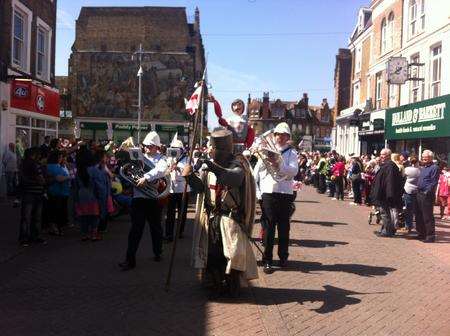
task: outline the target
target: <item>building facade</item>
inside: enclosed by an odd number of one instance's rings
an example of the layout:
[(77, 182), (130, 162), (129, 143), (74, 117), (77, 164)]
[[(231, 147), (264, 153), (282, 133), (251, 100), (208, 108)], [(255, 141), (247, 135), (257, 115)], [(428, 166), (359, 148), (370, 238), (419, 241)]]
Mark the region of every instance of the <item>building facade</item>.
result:
[(55, 48), (56, 16), (57, 0), (2, 0), (0, 4), (0, 24), (2, 28), (0, 32), (0, 100), (1, 104), (0, 125), (0, 155), (9, 142), (16, 143), (20, 155), (27, 147), (40, 145), (46, 135), (56, 138), (59, 119), (59, 94), (55, 86)]
[[(357, 26), (350, 39), (349, 48), (352, 54), (352, 74), (350, 98), (351, 103), (349, 108), (340, 111), (337, 121), (335, 140), (337, 150), (344, 154), (370, 154), (386, 146), (397, 152), (406, 150), (418, 154), (425, 148), (433, 149), (442, 159), (448, 160), (449, 144), (449, 135), (446, 130), (449, 119), (448, 100), (447, 96), (450, 92), (450, 78), (448, 74), (450, 41), (450, 2), (435, 0), (373, 0), (368, 8), (362, 8), (359, 13)], [(392, 69), (388, 69), (388, 64), (394, 59), (404, 60), (406, 65), (398, 66), (395, 71), (405, 73), (404, 81), (399, 84), (392, 80)], [(434, 114), (437, 119), (420, 121), (421, 111), (429, 111), (429, 119)], [(361, 31), (361, 20), (366, 21)], [(409, 121), (402, 113), (411, 117)]]
[[(188, 23), (185, 8), (173, 7), (83, 7), (76, 22), (76, 36), (69, 62), (68, 80), (71, 110), (76, 124), (81, 130), (81, 137), (99, 140), (107, 140), (112, 133), (114, 140), (119, 142), (131, 135), (136, 137), (138, 113), (138, 81), (137, 74), (140, 63), (143, 71), (142, 78), (142, 116), (141, 131), (157, 130), (163, 143), (169, 143), (175, 133), (186, 142), (189, 132), (189, 118), (186, 112), (184, 99), (192, 92), (195, 82), (202, 78), (205, 63), (204, 50), (200, 33), (200, 15), (197, 8), (194, 23)], [(136, 53), (142, 44), (142, 53)], [(116, 29), (119, 22), (121, 29)]]
[(249, 117), (249, 121), (258, 136), (269, 130), (274, 128), (279, 122), (287, 122), (291, 128), (292, 134), (292, 138), (296, 145), (300, 144), (300, 148), (304, 150), (311, 151), (312, 149), (325, 151), (331, 149), (331, 133), (333, 128), (334, 118), (333, 109), (329, 107), (327, 100), (324, 98), (321, 104), (317, 106), (309, 105), (309, 98), (306, 92), (299, 101), (285, 101), (280, 99), (270, 100), (269, 93), (264, 91), (262, 99), (252, 99), (249, 94), (247, 105), (247, 114)]

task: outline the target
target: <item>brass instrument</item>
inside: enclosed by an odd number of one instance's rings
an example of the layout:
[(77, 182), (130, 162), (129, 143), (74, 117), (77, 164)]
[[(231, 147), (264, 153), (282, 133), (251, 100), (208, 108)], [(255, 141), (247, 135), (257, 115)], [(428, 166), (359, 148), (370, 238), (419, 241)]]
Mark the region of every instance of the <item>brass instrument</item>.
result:
[(120, 169), (120, 175), (127, 181), (145, 195), (153, 199), (159, 199), (167, 197), (170, 191), (170, 177), (168, 174), (162, 178), (147, 183), (143, 186), (137, 187), (138, 180), (145, 176), (144, 174), (154, 168), (154, 165), (144, 157), (140, 148), (129, 148), (131, 161), (123, 165)]
[(276, 142), (274, 136), (274, 130), (272, 129), (267, 131), (260, 136), (256, 139), (255, 153), (257, 157), (261, 159), (267, 171), (277, 183), (284, 180), (288, 177), (280, 173), (279, 168), (283, 163), (283, 158), (276, 146)]

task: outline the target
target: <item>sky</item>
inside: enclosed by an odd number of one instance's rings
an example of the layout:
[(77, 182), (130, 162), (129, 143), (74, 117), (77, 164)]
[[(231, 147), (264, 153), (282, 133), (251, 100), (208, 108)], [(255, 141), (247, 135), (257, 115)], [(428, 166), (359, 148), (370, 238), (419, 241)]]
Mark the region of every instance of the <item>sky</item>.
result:
[[(208, 65), (208, 81), (211, 87), (210, 91), (222, 105), (225, 116), (231, 115), (230, 104), (235, 98), (242, 98), (246, 103), (249, 92), (253, 98), (262, 98), (264, 92), (269, 92), (270, 99), (299, 100), (304, 92), (308, 93), (310, 105), (319, 105), (323, 98), (327, 98), (331, 107), (334, 103), (334, 95), (333, 82), (335, 59), (338, 49), (347, 47), (350, 34), (356, 24), (359, 7), (370, 5), (370, 0), (185, 0), (58, 0), (57, 20), (56, 75), (66, 75), (68, 60), (75, 37), (75, 22), (82, 6), (168, 6), (185, 7), (189, 21), (193, 22), (195, 6), (200, 9), (200, 27), (203, 38)], [(209, 128), (218, 124), (211, 108), (209, 118)]]

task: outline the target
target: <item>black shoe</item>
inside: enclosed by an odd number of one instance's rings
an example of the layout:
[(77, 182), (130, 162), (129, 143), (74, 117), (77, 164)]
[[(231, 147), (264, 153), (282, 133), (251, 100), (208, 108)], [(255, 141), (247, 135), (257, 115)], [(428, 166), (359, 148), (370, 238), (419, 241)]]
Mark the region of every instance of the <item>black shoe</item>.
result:
[(271, 264), (269, 263), (265, 263), (263, 270), (264, 273), (267, 274), (272, 274), (274, 271)]
[(285, 259), (281, 259), (280, 261), (279, 259), (278, 266), (281, 268), (283, 268), (287, 266), (287, 260)]
[(47, 245), (47, 240), (46, 240), (42, 238), (35, 238), (37, 239), (33, 240), (33, 243), (45, 245)]
[(154, 256), (153, 260), (156, 262), (160, 262), (162, 260), (161, 255), (157, 255), (155, 256)]
[(119, 267), (120, 267), (122, 271), (126, 271), (134, 269), (136, 266), (136, 264), (134, 263), (128, 262), (130, 261), (124, 261), (126, 262), (119, 263)]
[(428, 236), (422, 241), (425, 243), (434, 243), (435, 241), (435, 236)]
[(374, 233), (377, 237), (386, 238), (392, 237), (395, 235), (389, 235), (385, 233), (377, 231), (374, 231)]

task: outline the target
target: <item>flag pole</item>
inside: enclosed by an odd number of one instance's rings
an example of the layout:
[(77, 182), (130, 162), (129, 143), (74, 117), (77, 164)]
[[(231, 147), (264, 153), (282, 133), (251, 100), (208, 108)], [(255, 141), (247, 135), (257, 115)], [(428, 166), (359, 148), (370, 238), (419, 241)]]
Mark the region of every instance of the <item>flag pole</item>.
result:
[[(170, 288), (170, 283), (173, 267), (178, 239), (181, 229), (182, 214), (185, 210), (187, 206), (187, 190), (188, 184), (185, 180), (184, 191), (183, 189), (181, 211), (178, 216), (175, 229), (176, 233), (174, 237), (167, 276), (165, 286), (165, 291), (168, 292)], [(198, 109), (195, 114), (193, 129), (193, 134), (191, 139), (188, 157), (188, 161), (189, 165), (192, 165), (192, 161), (194, 148), (197, 135), (199, 120), (203, 113), (202, 113), (204, 101), (205, 77), (206, 69), (205, 65), (205, 69), (201, 83), (202, 87), (200, 94), (200, 103)]]

